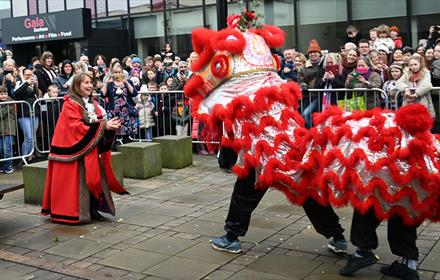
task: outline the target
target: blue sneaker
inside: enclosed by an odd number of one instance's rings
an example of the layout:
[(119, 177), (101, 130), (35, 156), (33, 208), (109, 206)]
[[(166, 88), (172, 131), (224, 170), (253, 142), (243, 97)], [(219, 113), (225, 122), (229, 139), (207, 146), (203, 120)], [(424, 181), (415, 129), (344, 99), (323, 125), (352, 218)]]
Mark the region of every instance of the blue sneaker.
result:
[(338, 254), (347, 254), (347, 252), (348, 242), (344, 239), (340, 239), (336, 240), (332, 239), (327, 245), (327, 246), (333, 253)]
[(237, 239), (233, 241), (228, 241), (226, 235), (220, 237), (214, 238), (210, 241), (213, 248), (220, 251), (224, 251), (237, 254), (242, 252), (240, 241)]

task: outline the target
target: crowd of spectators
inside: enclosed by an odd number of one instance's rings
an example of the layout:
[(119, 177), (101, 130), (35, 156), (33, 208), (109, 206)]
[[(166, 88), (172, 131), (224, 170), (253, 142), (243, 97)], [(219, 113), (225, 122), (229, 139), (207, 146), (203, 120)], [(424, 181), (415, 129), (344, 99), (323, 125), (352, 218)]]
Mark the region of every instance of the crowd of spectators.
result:
[[(405, 44), (398, 27), (383, 24), (368, 31), (370, 36), (366, 37), (354, 26), (347, 26), (346, 31), (346, 39), (338, 52), (329, 52), (320, 48), (318, 40), (311, 40), (308, 49), (304, 54), (294, 49), (286, 49), (281, 57), (282, 61), (280, 75), (284, 79), (298, 82), (303, 92), (302, 108), (301, 110), (308, 127), (312, 126), (312, 113), (319, 111), (329, 105), (338, 105), (341, 100), (347, 98), (347, 93), (330, 91), (326, 92), (325, 89), (352, 88), (382, 89), (387, 95), (391, 108), (412, 103), (420, 103), (426, 106), (435, 119), (437, 107), (438, 93), (431, 88), (440, 86), (440, 26), (430, 26), (429, 31), (429, 38), (420, 40), (417, 46), (409, 46)], [(385, 102), (384, 98), (381, 94), (365, 92), (365, 108), (369, 109), (379, 106), (383, 107)], [(321, 93), (314, 92), (309, 89), (322, 89)], [(397, 92), (402, 92), (395, 101)], [(354, 98), (352, 94), (348, 98)]]
[[(56, 64), (56, 59), (50, 51), (46, 51), (39, 57), (33, 57), (28, 66), (19, 66), (14, 63), (13, 52), (0, 50), (0, 61), (3, 65), (0, 75), (0, 102), (20, 100), (33, 104), (37, 99), (61, 97), (67, 94), (74, 75), (85, 71), (93, 78), (95, 93), (101, 96), (108, 117), (119, 117), (123, 125), (118, 132), (118, 142), (123, 143), (139, 137), (150, 140), (155, 136), (174, 134), (181, 135), (191, 134), (193, 138), (198, 138), (202, 127), (190, 117), (188, 101), (180, 93), (166, 94), (171, 91), (181, 91), (191, 75), (191, 63), (199, 57), (193, 51), (186, 60), (174, 53), (171, 45), (167, 43), (161, 52), (143, 59), (136, 54), (128, 55), (121, 60), (117, 58), (108, 59), (102, 55), (96, 55), (92, 60), (84, 53), (76, 62), (64, 60)], [(440, 26), (430, 26), (428, 38), (420, 40), (417, 46), (406, 46), (397, 26), (389, 27), (383, 24), (370, 30), (367, 38), (354, 26), (347, 26), (345, 44), (341, 45), (339, 50), (330, 52), (322, 50), (317, 40), (311, 40), (308, 49), (303, 53), (292, 48), (286, 49), (279, 53), (281, 60), (280, 78), (298, 82), (303, 92), (302, 113), (308, 127), (313, 126), (311, 114), (331, 105), (338, 105), (339, 99), (348, 98), (324, 89), (353, 88), (381, 88), (387, 93), (393, 106), (394, 97), (399, 91), (403, 105), (417, 102), (426, 105), (434, 118), (435, 111), (431, 95), (431, 87), (440, 85)], [(10, 122), (16, 118), (22, 135), (21, 155), (31, 154), (33, 129), (40, 129), (44, 124), (48, 132), (53, 134), (54, 121), (39, 124), (39, 115), (53, 114), (52, 119), (59, 114), (59, 107), (49, 106), (35, 109), (35, 118), (31, 118), (29, 107), (19, 106), (17, 110), (2, 109), (2, 119)], [(11, 139), (3, 137), (7, 135), (13, 136), (13, 132), (3, 129), (0, 146), (3, 157), (11, 157)], [(382, 97), (374, 95), (366, 97), (366, 107), (384, 106)], [(8, 173), (13, 171), (11, 164), (3, 162), (0, 171)], [(207, 147), (199, 145), (199, 153), (211, 153)], [(323, 89), (323, 94), (310, 91), (310, 89)], [(32, 162), (33, 154), (26, 159)], [(192, 120), (192, 132), (188, 131)]]

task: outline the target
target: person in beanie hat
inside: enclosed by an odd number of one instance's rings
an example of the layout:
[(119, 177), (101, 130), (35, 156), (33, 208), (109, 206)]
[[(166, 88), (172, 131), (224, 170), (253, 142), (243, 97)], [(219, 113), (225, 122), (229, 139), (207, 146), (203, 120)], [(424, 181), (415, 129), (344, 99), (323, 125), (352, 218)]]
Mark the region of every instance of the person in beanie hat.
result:
[(312, 39), (309, 43), (309, 45), (307, 53), (309, 54), (313, 52), (316, 52), (321, 53), (321, 49), (317, 40), (316, 39)]
[(308, 50), (307, 51), (309, 59), (308, 59), (303, 67), (299, 70), (298, 75), (298, 83), (301, 87), (303, 96), (302, 103), (304, 109), (303, 112), (303, 116), (306, 122), (306, 127), (309, 128), (312, 126), (312, 113), (316, 112), (318, 108), (318, 98), (317, 94), (312, 94), (308, 93), (308, 89), (315, 88), (315, 80), (318, 75), (321, 68), (321, 64), (322, 60), (321, 55), (321, 49), (317, 40), (316, 39), (312, 39), (309, 44)]
[(395, 45), (395, 48), (400, 49), (403, 47), (403, 40), (401, 36), (400, 37), (400, 32), (398, 27), (396, 26), (391, 26), (390, 29), (390, 38), (394, 41)]

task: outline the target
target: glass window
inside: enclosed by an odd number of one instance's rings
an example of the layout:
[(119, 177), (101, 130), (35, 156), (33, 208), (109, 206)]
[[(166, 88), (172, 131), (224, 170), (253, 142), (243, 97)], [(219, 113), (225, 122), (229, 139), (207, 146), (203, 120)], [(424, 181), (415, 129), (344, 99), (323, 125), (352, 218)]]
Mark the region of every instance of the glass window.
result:
[(84, 6), (84, 1), (82, 0), (66, 0), (67, 4), (66, 7), (67, 5), (67, 10), (81, 8), (85, 7)]
[(95, 1), (93, 0), (85, 0), (85, 4), (86, 8), (90, 9), (91, 10), (91, 14), (92, 18), (95, 18), (96, 17), (95, 6)]
[(130, 13), (133, 14), (138, 13), (149, 12), (151, 9), (150, 0), (130, 0), (129, 4), (130, 6)]
[(164, 0), (152, 0), (152, 6), (153, 4), (152, 10), (155, 11), (163, 10), (164, 4)]
[(14, 0), (13, 12), (13, 16), (16, 17), (20, 16), (24, 16), (28, 15), (28, 5), (27, 0), (16, 0), (15, 2)]
[(298, 50), (304, 53), (307, 51), (311, 39), (317, 39), (322, 50), (339, 51), (339, 46), (344, 37), (345, 33), (347, 14), (346, 0), (317, 0), (311, 1), (303, 0), (299, 0), (297, 13), (299, 17), (298, 33), (300, 36), (298, 39)]
[(193, 6), (200, 6), (202, 5), (202, 1), (200, 0), (180, 0), (178, 1), (179, 3), (179, 7), (181, 8)]
[[(424, 38), (428, 38), (429, 34), (429, 30), (430, 26), (440, 25), (440, 20), (439, 22), (440, 14), (440, 6), (438, 0), (412, 0), (412, 9), (413, 13), (412, 22), (412, 35), (413, 39), (412, 44), (414, 47), (418, 45), (418, 40)], [(434, 34), (434, 39), (440, 36), (439, 34)]]
[(37, 13), (37, 9), (38, 5), (37, 0), (29, 0), (29, 15), (36, 15)]
[(96, 0), (96, 9), (97, 17), (105, 17), (106, 15), (106, 1), (104, 0)]
[(437, 0), (412, 0), (412, 9), (413, 15), (417, 15), (430, 14), (440, 13), (440, 8), (439, 1)]
[(395, 0), (391, 1), (373, 0), (368, 1), (360, 0), (352, 0), (352, 14), (354, 20), (358, 20), (378, 18), (389, 18), (402, 16), (406, 16), (406, 0)]
[(136, 39), (145, 38), (157, 37), (164, 36), (163, 17), (163, 13), (152, 13), (144, 17), (134, 18), (134, 36)]
[(43, 13), (47, 13), (47, 3), (46, 1), (48, 0), (38, 0), (38, 12), (39, 14)]
[(108, 16), (113, 16), (118, 15), (127, 14), (127, 0), (107, 0), (108, 2)]
[[(8, 0), (0, 0), (0, 18), (10, 18), (11, 16), (10, 1)], [(0, 21), (0, 29), (1, 27), (1, 19)], [(0, 37), (1, 39), (1, 35), (0, 33)]]
[(64, 10), (64, 1), (56, 0), (48, 0), (49, 12), (62, 11)]

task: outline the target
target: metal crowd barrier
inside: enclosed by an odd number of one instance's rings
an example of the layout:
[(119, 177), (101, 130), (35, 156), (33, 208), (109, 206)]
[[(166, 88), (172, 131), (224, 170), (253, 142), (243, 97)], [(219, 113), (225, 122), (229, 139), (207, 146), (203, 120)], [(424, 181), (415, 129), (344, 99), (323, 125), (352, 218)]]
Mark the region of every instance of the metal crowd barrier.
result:
[[(440, 119), (440, 114), (439, 116), (440, 108), (440, 87), (432, 87), (431, 91), (430, 89), (430, 93), (434, 106), (434, 108), (436, 112), (436, 118)], [(403, 98), (403, 93), (399, 91), (398, 91), (395, 96), (394, 98), (395, 108), (396, 110), (402, 106)], [(416, 88), (408, 88), (412, 91), (416, 90)]]
[[(25, 101), (9, 101), (0, 103), (0, 143), (0, 160), (2, 169), (5, 161), (20, 159), (27, 165), (27, 158), (33, 154), (34, 150), (33, 140), (35, 139), (34, 131), (35, 131), (33, 119), (33, 112), (29, 103)], [(23, 145), (27, 145), (27, 149), (31, 149), (27, 152), (22, 152)], [(26, 135), (23, 132), (23, 127), (28, 126)], [(29, 116), (25, 112), (25, 111), (29, 112)]]
[[(173, 91), (161, 92), (153, 91), (155, 92), (142, 93), (137, 96), (137, 100), (138, 102), (143, 95), (145, 99), (149, 94), (151, 97), (151, 101), (154, 105), (154, 109), (151, 112), (140, 105), (137, 107), (139, 115), (139, 119), (137, 135), (134, 137), (130, 137), (130, 140), (142, 142), (149, 141), (154, 137), (169, 135), (190, 136), (193, 138), (193, 143), (198, 144), (207, 143), (199, 138), (202, 129), (198, 122), (191, 117), (191, 110), (183, 91)], [(145, 121), (152, 117), (154, 122), (154, 126), (147, 128)], [(210, 144), (219, 144), (219, 141), (211, 140)]]
[(33, 107), (34, 116), (39, 119), (39, 127), (36, 133), (35, 142), (35, 148), (38, 152), (43, 153), (49, 153), (50, 145), (55, 128), (57, 122), (60, 114), (63, 102), (63, 97), (54, 97), (47, 99), (38, 99), (34, 102)]
[(300, 102), (300, 112), (305, 119), (307, 127), (312, 127), (312, 114), (316, 112), (321, 112), (323, 108), (323, 97), (330, 99), (330, 105), (334, 105), (340, 107), (344, 106), (346, 111), (351, 110), (347, 107), (348, 103), (343, 101), (358, 97), (364, 100), (364, 104), (366, 110), (377, 107), (386, 108), (388, 109), (390, 104), (388, 94), (383, 90), (379, 88), (374, 88), (370, 89), (364, 88), (339, 88), (335, 89), (308, 89)]

